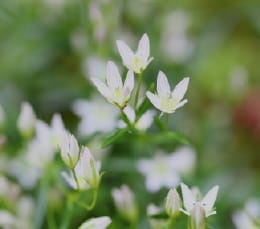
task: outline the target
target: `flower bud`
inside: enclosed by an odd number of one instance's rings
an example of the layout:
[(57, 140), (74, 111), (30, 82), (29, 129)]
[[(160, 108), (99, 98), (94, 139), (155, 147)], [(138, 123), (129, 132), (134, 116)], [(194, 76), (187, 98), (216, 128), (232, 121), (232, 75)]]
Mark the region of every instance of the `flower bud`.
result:
[(206, 216), (205, 211), (200, 202), (196, 203), (195, 203), (194, 207), (191, 212), (190, 219), (190, 229), (206, 229)]
[(108, 225), (112, 222), (110, 218), (106, 216), (102, 216), (104, 217), (99, 217), (90, 219), (83, 223), (78, 229), (106, 229)]
[(118, 211), (124, 219), (130, 222), (136, 222), (138, 214), (138, 210), (135, 202), (134, 195), (134, 194), (128, 186), (124, 185), (122, 185), (121, 188), (112, 190), (112, 194), (116, 207)]
[(62, 135), (60, 145), (61, 151), (61, 155), (62, 159), (66, 165), (72, 169), (75, 167), (79, 159), (79, 146), (77, 141), (75, 137), (67, 132), (65, 130), (64, 133)]
[(181, 202), (180, 197), (176, 189), (170, 189), (170, 190), (167, 195), (165, 203), (165, 210), (168, 216), (172, 218), (173, 218), (177, 216), (179, 214), (181, 206)]
[(18, 118), (17, 122), (17, 126), (20, 132), (23, 136), (27, 138), (32, 136), (32, 134), (33, 134), (36, 122), (36, 116), (31, 105), (27, 102), (23, 102), (21, 106), (21, 111)]

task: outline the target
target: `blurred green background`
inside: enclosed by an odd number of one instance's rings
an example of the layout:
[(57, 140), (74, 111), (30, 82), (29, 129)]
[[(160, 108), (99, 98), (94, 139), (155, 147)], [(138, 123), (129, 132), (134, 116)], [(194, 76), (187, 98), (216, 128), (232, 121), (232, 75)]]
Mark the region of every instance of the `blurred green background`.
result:
[[(195, 173), (188, 181), (192, 184), (201, 187), (203, 191), (215, 184), (221, 185), (217, 203), (218, 214), (211, 219), (215, 228), (227, 229), (234, 228), (231, 218), (233, 210), (239, 208), (251, 197), (260, 197), (260, 70), (259, 66), (260, 54), (260, 2), (256, 0), (216, 1), (196, 0), (171, 1), (161, 0), (98, 0), (1, 0), (0, 7), (0, 102), (8, 115), (8, 144), (14, 147), (17, 143), (16, 123), (21, 101), (29, 101), (33, 106), (39, 118), (49, 121), (53, 113), (61, 113), (67, 128), (76, 130), (78, 119), (73, 113), (71, 107), (74, 100), (80, 98), (89, 98), (96, 93), (89, 79), (97, 74), (102, 74), (101, 65), (95, 65), (95, 60), (101, 61), (113, 60), (119, 65), (121, 60), (116, 48), (116, 39), (125, 40), (133, 49), (144, 32), (148, 33), (151, 45), (151, 55), (155, 58), (143, 75), (144, 80), (148, 85), (155, 81), (159, 69), (163, 70), (173, 85), (187, 75), (191, 80), (187, 96), (189, 103), (170, 117), (170, 128), (183, 134), (197, 151), (197, 161)], [(136, 172), (109, 174), (111, 168), (107, 164), (104, 182), (109, 187), (120, 185), (120, 181), (130, 184), (135, 191), (145, 187), (141, 184), (130, 179)], [(165, 195), (165, 190), (157, 195), (146, 197), (145, 204), (154, 199), (159, 203)], [(137, 144), (125, 150), (126, 154), (133, 149), (135, 158), (144, 149)], [(107, 208), (95, 211), (96, 215), (108, 213), (111, 200), (104, 200)], [(130, 157), (129, 154), (122, 156), (124, 145), (115, 145), (112, 151), (120, 150), (121, 157)], [(97, 206), (102, 206), (102, 199), (108, 198), (109, 192), (103, 193)], [(164, 147), (176, 147), (176, 142)], [(143, 190), (140, 200), (147, 195)]]

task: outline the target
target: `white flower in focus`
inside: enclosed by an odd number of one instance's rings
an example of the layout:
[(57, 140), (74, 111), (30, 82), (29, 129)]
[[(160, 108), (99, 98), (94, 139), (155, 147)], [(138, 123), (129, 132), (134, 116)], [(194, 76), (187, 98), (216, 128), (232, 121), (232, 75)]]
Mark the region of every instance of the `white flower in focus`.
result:
[(191, 215), (194, 208), (198, 209), (203, 208), (203, 209), (205, 212), (205, 217), (208, 217), (212, 215), (216, 214), (216, 211), (214, 209), (214, 205), (216, 200), (219, 187), (220, 186), (214, 186), (205, 196), (202, 200), (197, 200), (196, 197), (188, 187), (188, 186), (182, 183), (181, 184), (182, 193), (183, 199), (183, 204), (185, 209), (181, 209), (181, 211), (187, 215)]
[(179, 214), (181, 207), (181, 200), (179, 195), (176, 189), (170, 189), (167, 195), (165, 203), (165, 210), (168, 215), (173, 218), (177, 216)]
[(23, 102), (21, 106), (21, 111), (18, 118), (17, 122), (17, 126), (20, 132), (26, 137), (30, 137), (33, 133), (35, 127), (36, 121), (36, 116), (30, 103), (26, 102)]
[(105, 229), (110, 225), (112, 221), (109, 217), (105, 216), (101, 217), (99, 217), (90, 219), (83, 223), (78, 229)]
[(128, 221), (131, 222), (136, 222), (138, 214), (138, 212), (134, 196), (134, 194), (130, 188), (126, 185), (122, 185), (121, 188), (117, 189), (116, 188), (112, 190), (112, 196), (114, 200), (114, 202), (118, 211), (122, 216), (124, 218)]
[(119, 114), (118, 110), (113, 107), (105, 101), (99, 98), (95, 98), (90, 101), (80, 99), (75, 101), (72, 106), (73, 112), (81, 118), (78, 128), (78, 132), (80, 136), (88, 136), (97, 132), (101, 132), (104, 133), (112, 131), (116, 128), (117, 124), (117, 118)]
[(75, 173), (77, 180), (77, 182), (72, 175), (72, 172), (69, 176), (68, 174), (63, 172), (62, 175), (72, 188), (82, 190), (86, 190), (90, 188), (97, 189), (99, 185), (101, 177), (99, 173), (101, 165), (99, 161), (96, 161), (87, 147), (83, 147), (81, 152), (80, 155), (79, 161), (77, 163), (75, 167)]
[(138, 46), (137, 51), (134, 53), (124, 41), (118, 40), (117, 41), (117, 47), (118, 49), (124, 65), (130, 70), (138, 74), (145, 70), (146, 68), (153, 59), (150, 55), (150, 46), (149, 37), (145, 33), (140, 40)]
[(126, 105), (130, 98), (132, 90), (133, 90), (134, 86), (134, 76), (132, 71), (128, 71), (124, 85), (123, 83), (120, 74), (116, 65), (111, 61), (109, 61), (107, 65), (106, 72), (106, 83), (108, 84), (103, 83), (100, 79), (96, 78), (92, 78), (92, 81), (97, 88), (100, 93), (111, 103), (116, 105), (122, 108)]
[[(150, 127), (153, 122), (154, 112), (151, 110), (146, 111), (138, 120), (139, 121), (135, 122), (136, 120), (136, 116), (135, 112), (133, 108), (129, 106), (126, 106), (123, 110), (130, 122), (135, 125), (135, 127), (139, 130), (144, 131)], [(126, 127), (126, 124), (122, 121), (119, 122), (119, 127), (122, 128)]]
[(64, 131), (61, 139), (61, 143), (60, 147), (61, 151), (61, 156), (65, 164), (72, 169), (73, 168), (74, 168), (77, 163), (79, 159), (79, 146), (77, 141), (75, 137), (71, 134), (65, 131)]
[(171, 91), (169, 83), (167, 78), (165, 74), (161, 71), (160, 70), (157, 79), (157, 94), (154, 94), (149, 91), (146, 94), (149, 99), (151, 102), (155, 107), (163, 112), (168, 113), (174, 113), (176, 109), (177, 109), (183, 106), (188, 100), (186, 99), (182, 100), (187, 90), (189, 82), (189, 78), (187, 77), (185, 78), (180, 82), (176, 85), (173, 91)]
[(160, 188), (165, 187), (170, 188), (175, 187), (179, 184), (181, 175), (186, 175), (192, 171), (194, 167), (195, 163), (195, 152), (191, 148), (187, 147), (181, 147), (174, 152), (170, 154), (166, 154), (162, 152), (159, 152), (155, 154), (154, 158), (148, 159), (143, 159), (139, 161), (137, 165), (138, 169), (145, 177), (145, 182), (147, 190), (151, 192), (157, 192)]

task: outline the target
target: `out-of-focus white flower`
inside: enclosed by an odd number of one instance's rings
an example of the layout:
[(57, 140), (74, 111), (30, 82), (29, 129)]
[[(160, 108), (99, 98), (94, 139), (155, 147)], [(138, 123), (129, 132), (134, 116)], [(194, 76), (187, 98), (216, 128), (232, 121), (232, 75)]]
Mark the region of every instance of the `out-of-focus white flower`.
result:
[(171, 12), (163, 19), (162, 32), (160, 43), (161, 48), (163, 53), (167, 59), (173, 61), (177, 63), (181, 63), (187, 60), (191, 56), (194, 46), (192, 41), (188, 34), (189, 25), (190, 23), (189, 16), (186, 11), (178, 10), (177, 11)]
[(181, 184), (182, 193), (183, 199), (183, 204), (185, 209), (181, 209), (181, 211), (187, 215), (195, 214), (195, 215), (199, 212), (194, 211), (194, 208), (196, 207), (195, 211), (196, 210), (197, 210), (201, 212), (202, 210), (203, 209), (205, 217), (208, 217), (217, 213), (216, 212), (214, 209), (214, 205), (216, 200), (219, 187), (220, 186), (214, 186), (205, 196), (202, 200), (200, 200), (196, 199), (196, 197), (188, 187), (188, 186), (182, 183)]
[(96, 161), (87, 147), (83, 147), (80, 156), (79, 160), (76, 165), (75, 170), (75, 175), (77, 180), (75, 180), (72, 173), (69, 176), (68, 174), (63, 172), (62, 175), (72, 188), (82, 190), (86, 190), (90, 188), (97, 189), (99, 185), (101, 177), (99, 173), (101, 165), (99, 161)]
[(134, 86), (134, 76), (132, 71), (128, 71), (124, 85), (123, 85), (121, 77), (117, 67), (112, 61), (109, 61), (107, 65), (106, 72), (106, 78), (107, 84), (103, 83), (102, 81), (97, 78), (92, 78), (92, 81), (97, 88), (100, 93), (111, 103), (116, 105), (122, 108), (126, 105), (130, 98), (132, 90), (133, 90)]
[(188, 100), (186, 99), (182, 100), (187, 90), (189, 82), (189, 78), (187, 77), (185, 78), (180, 82), (176, 85), (173, 91), (171, 91), (170, 86), (166, 75), (162, 72), (160, 70), (157, 79), (157, 94), (154, 94), (149, 91), (146, 94), (149, 99), (151, 102), (155, 107), (163, 112), (167, 113), (171, 113), (175, 112), (175, 110), (183, 106)]
[(57, 149), (57, 148), (61, 143), (61, 138), (63, 134), (66, 130), (63, 123), (62, 118), (60, 114), (54, 114), (51, 121), (50, 130), (51, 131), (50, 135), (51, 139), (51, 143), (52, 143), (54, 148)]
[(134, 53), (124, 41), (118, 40), (117, 41), (117, 47), (124, 64), (128, 69), (138, 74), (145, 70), (146, 68), (153, 59), (150, 55), (150, 46), (149, 37), (145, 33), (141, 38), (138, 45), (137, 51)]
[(101, 141), (102, 140), (98, 138), (94, 138), (89, 142), (88, 147), (90, 151), (91, 151), (93, 155), (96, 159), (101, 161), (106, 157), (109, 152), (110, 147), (104, 148), (102, 148)]
[(19, 195), (21, 190), (19, 186), (16, 184), (11, 182), (5, 177), (1, 175), (0, 176), (0, 198), (4, 198), (13, 201), (11, 202), (16, 201)]
[(250, 229), (258, 229), (260, 225), (260, 201), (257, 199), (250, 199), (246, 204), (244, 209), (243, 210), (239, 210), (234, 213), (232, 217), (234, 223), (237, 229), (245, 229), (243, 228)]
[(23, 102), (21, 106), (21, 111), (18, 118), (17, 122), (17, 126), (22, 135), (23, 135), (26, 137), (30, 137), (33, 133), (35, 127), (36, 121), (36, 116), (30, 103), (26, 102)]
[(187, 147), (181, 147), (171, 154), (166, 154), (162, 152), (157, 152), (154, 158), (150, 159), (143, 159), (138, 162), (138, 170), (145, 176), (146, 180), (146, 187), (149, 191), (154, 192), (158, 191), (161, 187), (166, 187), (170, 188), (175, 187), (179, 184), (180, 180), (180, 176), (186, 175), (193, 170), (195, 163), (195, 152), (191, 148)]
[(149, 204), (147, 207), (147, 214), (149, 217), (149, 219), (148, 220), (150, 225), (152, 229), (164, 229), (165, 227), (165, 223), (166, 225), (165, 219), (161, 219), (153, 218), (153, 216), (159, 214), (163, 212), (163, 209), (153, 204)]
[(134, 194), (130, 188), (126, 185), (122, 185), (119, 189), (116, 189), (116, 188), (112, 190), (112, 194), (114, 201), (115, 204), (118, 211), (124, 219), (125, 218), (127, 221), (132, 222), (136, 222), (138, 216), (138, 212), (134, 196)]
[(247, 69), (242, 66), (236, 66), (230, 71), (229, 75), (230, 79), (230, 86), (233, 91), (233, 92), (237, 94), (237, 91), (243, 92), (247, 89), (248, 85), (248, 73)]
[(26, 188), (31, 188), (35, 185), (37, 181), (44, 173), (44, 171), (49, 164), (53, 159), (59, 143), (60, 142), (61, 134), (64, 130), (63, 124), (59, 115), (57, 115), (53, 118), (51, 126), (40, 120), (37, 120), (35, 127), (35, 137), (29, 142), (25, 149), (23, 149), (24, 152), (17, 157), (12, 160), (9, 164), (9, 172), (16, 177), (17, 177), (22, 186)]
[(177, 216), (179, 214), (181, 207), (181, 202), (180, 197), (176, 189), (170, 189), (167, 195), (165, 203), (165, 210), (168, 215), (173, 218)]
[(60, 147), (61, 151), (61, 156), (65, 164), (72, 169), (73, 168), (74, 168), (77, 163), (79, 159), (79, 146), (77, 141), (75, 137), (71, 134), (65, 131), (64, 131), (61, 139), (61, 143)]
[(0, 129), (2, 127), (5, 121), (5, 113), (3, 108), (0, 104)]
[(105, 80), (106, 66), (106, 61), (97, 56), (91, 56), (87, 58), (86, 58), (83, 63), (82, 70), (83, 68), (83, 72), (87, 79), (96, 78), (98, 78), (102, 80)]
[[(150, 127), (153, 122), (154, 112), (151, 110), (146, 111), (138, 120), (139, 121), (135, 122), (136, 120), (136, 116), (135, 112), (133, 108), (129, 106), (126, 106), (123, 111), (126, 115), (130, 122), (139, 130), (144, 131)], [(119, 122), (119, 127), (122, 128), (126, 127), (126, 124), (122, 121)]]
[(105, 216), (102, 217), (92, 218), (83, 223), (78, 229), (105, 229), (110, 225), (112, 221), (109, 217)]
[(80, 53), (84, 51), (86, 46), (87, 46), (88, 41), (87, 40), (86, 34), (85, 34), (84, 30), (80, 29), (76, 29), (78, 30), (73, 31), (71, 35), (70, 36), (70, 43), (73, 49)]
[(9, 212), (5, 210), (0, 210), (0, 226), (4, 228), (12, 228), (12, 227), (14, 224), (15, 220), (16, 220), (14, 215)]
[(119, 114), (118, 110), (113, 107), (109, 104), (103, 100), (99, 98), (95, 98), (90, 101), (84, 100), (76, 100), (73, 104), (72, 108), (76, 115), (77, 114), (81, 119), (81, 120), (78, 127), (78, 131), (80, 136), (87, 136), (97, 132), (108, 132), (112, 131), (116, 128), (117, 124), (117, 118)]

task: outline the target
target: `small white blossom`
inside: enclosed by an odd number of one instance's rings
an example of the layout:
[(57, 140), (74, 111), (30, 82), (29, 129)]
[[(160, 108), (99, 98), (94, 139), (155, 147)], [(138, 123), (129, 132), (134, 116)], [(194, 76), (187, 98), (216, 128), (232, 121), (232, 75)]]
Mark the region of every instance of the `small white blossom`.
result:
[(30, 103), (26, 102), (23, 102), (21, 106), (21, 111), (18, 118), (17, 122), (17, 126), (19, 130), (21, 133), (22, 134), (27, 137), (31, 136), (34, 130), (36, 122), (36, 116)]
[(79, 146), (77, 141), (75, 137), (71, 134), (65, 131), (64, 131), (63, 135), (62, 135), (60, 148), (61, 150), (61, 156), (65, 164), (71, 168), (74, 168), (79, 159)]
[(73, 103), (72, 108), (75, 114), (79, 116), (81, 118), (78, 127), (78, 132), (80, 136), (88, 136), (97, 132), (101, 132), (104, 133), (112, 131), (116, 128), (119, 113), (117, 109), (116, 109), (105, 101), (99, 98), (96, 98), (96, 97), (89, 101), (81, 99), (77, 100)]
[(107, 84), (103, 83), (100, 79), (96, 78), (92, 78), (92, 81), (97, 88), (100, 93), (111, 103), (116, 105), (122, 108), (126, 105), (130, 98), (132, 90), (133, 90), (134, 86), (134, 76), (132, 71), (128, 71), (125, 82), (123, 83), (120, 74), (116, 65), (111, 61), (109, 61), (107, 65), (106, 72), (106, 78)]
[(189, 78), (187, 77), (177, 84), (173, 91), (171, 91), (169, 83), (167, 78), (165, 74), (161, 71), (160, 70), (157, 79), (157, 94), (154, 94), (149, 91), (146, 94), (149, 99), (151, 102), (155, 107), (163, 112), (168, 113), (173, 113), (179, 108), (183, 106), (188, 100), (186, 99), (182, 100), (187, 90), (189, 82)]
[[(136, 116), (135, 112), (133, 108), (129, 106), (126, 106), (123, 110), (130, 122), (135, 125), (135, 127), (139, 130), (144, 131), (150, 127), (153, 122), (154, 112), (151, 110), (146, 111), (138, 120), (139, 121), (135, 122), (136, 120)], [(126, 127), (126, 124), (122, 121), (119, 122), (119, 127), (122, 128)]]
[(150, 46), (149, 37), (145, 33), (140, 40), (138, 46), (137, 51), (134, 53), (124, 41), (118, 40), (117, 41), (117, 47), (121, 56), (124, 65), (130, 70), (134, 72), (139, 74), (140, 73), (146, 68), (153, 59), (150, 55)]
[(54, 148), (56, 149), (61, 143), (61, 138), (64, 132), (65, 131), (66, 131), (64, 124), (62, 120), (62, 118), (60, 114), (54, 114), (51, 121), (50, 130), (51, 131), (50, 135), (51, 139), (51, 143), (52, 143)]
[[(216, 212), (214, 209), (214, 205), (216, 200), (219, 187), (218, 186), (214, 186), (205, 196), (202, 200), (197, 200), (195, 195), (194, 194), (188, 187), (188, 186), (182, 183), (181, 182), (181, 186), (183, 199), (184, 208), (186, 209), (181, 209), (181, 211), (188, 215), (191, 215), (194, 210), (195, 207), (200, 210), (202, 207), (205, 212), (205, 217), (208, 217), (217, 213)], [(197, 214), (197, 212), (194, 213)]]
[(170, 189), (167, 195), (165, 203), (165, 210), (167, 214), (171, 217), (174, 217), (178, 215), (180, 211), (181, 207), (181, 202), (180, 197), (176, 189)]
[(136, 221), (138, 212), (135, 201), (134, 194), (131, 189), (127, 186), (126, 185), (122, 185), (121, 188), (112, 190), (112, 195), (116, 206), (119, 212), (122, 216), (123, 217), (130, 222), (134, 222)]
[(105, 216), (102, 217), (92, 218), (83, 223), (78, 229), (105, 229), (110, 225), (112, 221), (109, 217)]
[(97, 189), (99, 185), (101, 177), (99, 173), (100, 167), (100, 162), (96, 161), (87, 147), (83, 147), (81, 154), (80, 152), (80, 157), (75, 167), (75, 171), (76, 179), (78, 180), (75, 180), (72, 174), (72, 173), (69, 175), (63, 172), (62, 175), (72, 188), (82, 190), (86, 190), (90, 188)]
[(151, 192), (157, 192), (160, 188), (165, 187), (170, 188), (175, 187), (179, 184), (181, 176), (187, 174), (192, 171), (195, 164), (195, 152), (191, 148), (187, 147), (180, 147), (174, 152), (170, 154), (166, 154), (162, 152), (157, 152), (153, 158), (149, 159), (143, 159), (139, 161), (137, 165), (138, 169), (145, 177), (145, 182), (147, 190)]

